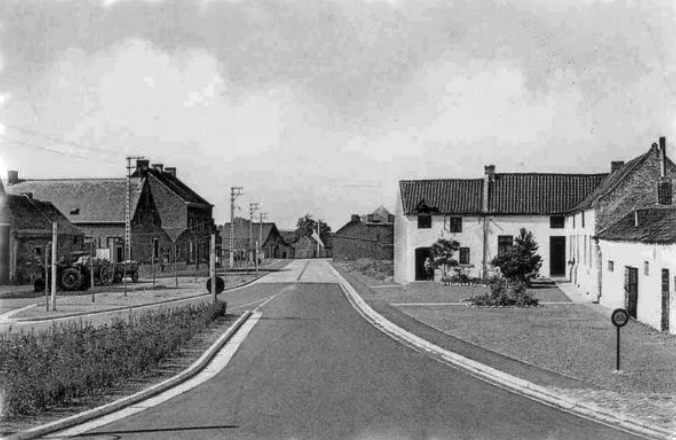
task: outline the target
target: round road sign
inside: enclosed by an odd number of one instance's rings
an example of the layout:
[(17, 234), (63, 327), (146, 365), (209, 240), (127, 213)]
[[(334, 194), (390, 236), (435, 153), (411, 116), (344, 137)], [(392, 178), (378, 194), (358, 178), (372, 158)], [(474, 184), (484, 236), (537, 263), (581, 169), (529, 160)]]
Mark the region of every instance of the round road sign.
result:
[(611, 320), (613, 324), (617, 327), (621, 327), (627, 324), (629, 320), (628, 312), (625, 309), (619, 308), (613, 311), (611, 315)]

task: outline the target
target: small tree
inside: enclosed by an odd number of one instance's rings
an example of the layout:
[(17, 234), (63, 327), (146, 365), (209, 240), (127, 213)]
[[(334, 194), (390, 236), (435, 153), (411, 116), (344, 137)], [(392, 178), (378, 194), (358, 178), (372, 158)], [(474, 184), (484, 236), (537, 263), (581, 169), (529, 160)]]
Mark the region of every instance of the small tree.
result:
[(431, 246), (432, 265), (436, 268), (440, 267), (442, 270), (442, 280), (446, 280), (448, 272), (451, 268), (458, 267), (459, 265), (457, 260), (453, 258), (455, 253), (459, 250), (459, 244), (456, 240), (440, 239)]
[(519, 234), (514, 240), (513, 247), (503, 254), (495, 258), (491, 262), (492, 265), (500, 268), (502, 274), (510, 280), (520, 281), (529, 285), (532, 278), (536, 277), (542, 264), (542, 260), (541, 255), (537, 254), (538, 246), (537, 242), (533, 239), (532, 232), (528, 231), (522, 227)]

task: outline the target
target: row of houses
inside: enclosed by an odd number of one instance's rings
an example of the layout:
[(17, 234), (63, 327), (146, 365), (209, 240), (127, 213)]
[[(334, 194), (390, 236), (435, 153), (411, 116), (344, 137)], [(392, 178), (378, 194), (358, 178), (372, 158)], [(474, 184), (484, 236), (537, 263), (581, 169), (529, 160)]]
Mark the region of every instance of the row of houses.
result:
[(676, 281), (676, 238), (676, 208), (673, 203), (676, 166), (666, 155), (666, 138), (662, 138), (643, 154), (628, 161), (612, 161), (608, 172), (594, 174), (498, 173), (493, 165), (485, 166), (483, 177), (474, 179), (407, 180), (399, 182), (394, 230), (394, 258), (395, 282), (404, 283), (425, 279), (424, 261), (430, 254), (430, 246), (440, 238), (452, 238), (460, 243), (459, 262), (462, 270), (470, 276), (482, 277), (491, 270), (490, 261), (508, 249), (521, 228), (529, 229), (538, 243), (543, 262), (540, 274), (553, 279), (568, 280), (584, 295), (609, 307), (625, 307), (631, 316), (656, 328), (675, 332), (676, 307), (671, 299)]
[(51, 222), (58, 221), (59, 252), (95, 249), (97, 256), (116, 262), (125, 260), (126, 210), (129, 205), (131, 258), (143, 263), (152, 261), (180, 262), (207, 261), (209, 254), (209, 237), (215, 230), (212, 205), (178, 178), (176, 168), (155, 164), (151, 166), (149, 160), (139, 159), (129, 179), (129, 192), (127, 178), (24, 179), (15, 171), (9, 171), (6, 183), (0, 228), (2, 235), (0, 243), (0, 283), (23, 282), (21, 270), (42, 257), (46, 243), (51, 242)]

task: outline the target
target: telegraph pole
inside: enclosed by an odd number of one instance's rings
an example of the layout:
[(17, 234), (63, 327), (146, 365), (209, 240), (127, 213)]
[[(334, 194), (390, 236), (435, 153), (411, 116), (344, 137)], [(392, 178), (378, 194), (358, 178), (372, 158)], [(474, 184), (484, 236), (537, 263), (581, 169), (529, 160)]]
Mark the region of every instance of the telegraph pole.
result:
[(126, 193), (125, 201), (126, 199), (125, 208), (125, 260), (123, 263), (124, 295), (126, 298), (127, 294), (127, 283), (126, 279), (127, 275), (127, 261), (131, 259), (131, 210), (130, 201), (131, 179), (131, 171), (133, 167), (131, 164), (132, 159), (138, 160), (145, 158), (142, 156), (126, 156), (127, 164)]
[(234, 266), (234, 256), (233, 252), (234, 244), (234, 221), (235, 205), (235, 201), (239, 196), (243, 195), (243, 187), (231, 187), (231, 195), (230, 200), (231, 204), (230, 217), (230, 225), (229, 248), (229, 266), (231, 270)]
[(320, 220), (317, 220), (317, 258), (321, 257), (320, 256), (320, 242), (319, 244), (320, 236), (319, 234), (320, 230)]
[(267, 217), (267, 213), (261, 212), (259, 214), (259, 240), (258, 242), (259, 244), (261, 252), (263, 248), (263, 222)]
[(259, 203), (250, 203), (249, 207), (251, 208), (249, 212), (250, 216), (249, 221), (249, 239), (248, 248), (250, 255), (253, 251), (253, 257), (255, 260), (255, 252), (253, 249), (253, 226), (254, 216), (255, 212), (259, 209), (260, 205)]

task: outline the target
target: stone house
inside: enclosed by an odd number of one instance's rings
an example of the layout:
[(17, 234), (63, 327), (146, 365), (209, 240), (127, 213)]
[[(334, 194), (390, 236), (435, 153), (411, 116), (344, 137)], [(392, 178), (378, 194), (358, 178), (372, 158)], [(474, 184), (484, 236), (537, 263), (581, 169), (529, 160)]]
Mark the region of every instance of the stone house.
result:
[(370, 214), (364, 215), (352, 214), (350, 221), (333, 234), (333, 259), (352, 260), (363, 258), (382, 260), (392, 260), (394, 249), (394, 215), (381, 206)]
[[(252, 222), (243, 218), (235, 218), (234, 222), (233, 249), (241, 256), (245, 255), (250, 246), (249, 233), (252, 232), (251, 242), (251, 246), (257, 242), (259, 243), (259, 248), (263, 253), (263, 258), (267, 258), (284, 259), (293, 257), (293, 247), (289, 244), (285, 240), (274, 222)], [(226, 222), (219, 230), (221, 236), (224, 259), (229, 259), (231, 222)]]
[(61, 256), (84, 249), (84, 233), (72, 225), (64, 215), (51, 203), (34, 199), (31, 195), (5, 195), (1, 183), (0, 185), (0, 284), (21, 284), (32, 283), (40, 274), (48, 244), (52, 243), (52, 223), (57, 222), (57, 255)]
[(471, 277), (481, 277), (489, 272), (491, 260), (511, 247), (521, 227), (531, 231), (538, 244), (543, 263), (540, 273), (545, 276), (559, 278), (568, 276), (565, 219), (566, 213), (576, 206), (605, 178), (606, 174), (503, 173), (495, 173), (495, 165), (485, 166), (483, 178), (470, 179), (405, 180), (399, 183), (394, 231), (394, 260), (395, 282), (404, 283), (426, 279), (424, 262), (430, 254), (430, 246), (440, 238), (453, 239), (460, 243), (458, 258), (461, 271)]

